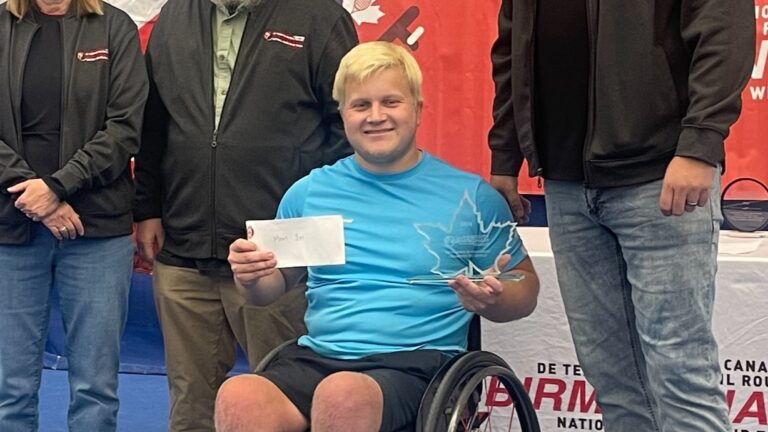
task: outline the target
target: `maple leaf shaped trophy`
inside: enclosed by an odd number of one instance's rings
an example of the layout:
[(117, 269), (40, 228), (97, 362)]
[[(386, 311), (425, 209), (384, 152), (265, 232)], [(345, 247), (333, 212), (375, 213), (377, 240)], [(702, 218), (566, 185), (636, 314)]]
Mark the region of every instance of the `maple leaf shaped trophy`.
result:
[[(501, 222), (494, 221), (484, 222), (482, 215), (466, 191), (448, 226), (436, 223), (414, 223), (417, 232), (425, 238), (423, 245), (435, 259), (435, 263), (431, 270), (431, 274), (417, 276), (407, 279), (411, 283), (419, 283), (444, 284), (460, 275), (464, 275), (474, 282), (481, 282), (485, 276), (491, 275), (500, 280), (521, 280), (524, 276), (513, 271), (506, 271), (497, 267), (499, 258), (510, 251), (514, 240), (516, 223), (508, 220)], [(478, 262), (491, 262), (493, 266), (481, 266)]]

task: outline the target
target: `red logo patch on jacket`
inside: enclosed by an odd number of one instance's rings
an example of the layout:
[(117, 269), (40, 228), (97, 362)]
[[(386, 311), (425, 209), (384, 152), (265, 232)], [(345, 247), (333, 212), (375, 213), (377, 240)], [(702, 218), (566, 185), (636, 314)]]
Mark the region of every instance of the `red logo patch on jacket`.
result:
[(272, 41), (279, 42), (294, 48), (303, 48), (304, 46), (305, 36), (295, 35), (289, 35), (284, 33), (272, 31), (268, 31), (264, 33), (264, 39), (268, 41)]
[(109, 60), (109, 49), (105, 48), (91, 51), (81, 51), (77, 52), (77, 60), (84, 62), (105, 61)]

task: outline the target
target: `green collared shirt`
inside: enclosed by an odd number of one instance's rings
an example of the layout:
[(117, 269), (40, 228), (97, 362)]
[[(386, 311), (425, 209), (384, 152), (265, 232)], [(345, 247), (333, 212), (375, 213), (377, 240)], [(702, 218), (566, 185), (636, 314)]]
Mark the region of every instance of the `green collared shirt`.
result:
[(241, 4), (232, 15), (219, 1), (211, 0), (216, 6), (216, 13), (212, 19), (213, 65), (215, 120), (215, 126), (217, 129), (230, 84), (246, 22), (250, 8)]

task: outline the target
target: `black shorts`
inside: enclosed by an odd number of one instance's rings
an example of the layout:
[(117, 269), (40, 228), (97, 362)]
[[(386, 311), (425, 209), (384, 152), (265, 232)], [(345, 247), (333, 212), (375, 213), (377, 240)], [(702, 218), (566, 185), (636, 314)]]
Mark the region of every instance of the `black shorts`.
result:
[(451, 357), (438, 350), (418, 350), (374, 355), (354, 360), (342, 360), (324, 357), (305, 347), (293, 343), (282, 350), (264, 371), (257, 373), (273, 382), (293, 403), (306, 418), (310, 419), (312, 397), (316, 388), (323, 379), (336, 372), (346, 371), (362, 373), (374, 379), (380, 385), (383, 395), (383, 414), (381, 431), (388, 432), (413, 430), (422, 396), (432, 378)]

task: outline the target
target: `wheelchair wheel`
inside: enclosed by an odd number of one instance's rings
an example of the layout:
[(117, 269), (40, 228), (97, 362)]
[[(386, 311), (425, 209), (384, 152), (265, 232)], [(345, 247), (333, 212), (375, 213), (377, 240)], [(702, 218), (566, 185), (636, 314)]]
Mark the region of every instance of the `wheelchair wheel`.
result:
[(489, 352), (477, 351), (458, 356), (443, 368), (430, 384), (422, 400), (417, 423), (417, 432), (486, 432), (499, 431), (540, 432), (535, 412), (524, 387), (503, 359)]

